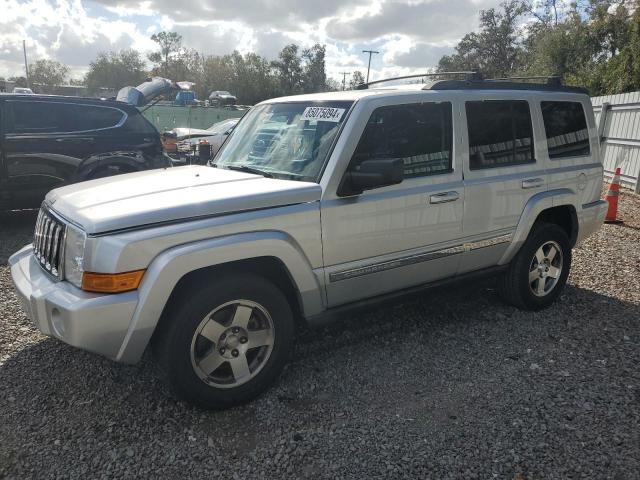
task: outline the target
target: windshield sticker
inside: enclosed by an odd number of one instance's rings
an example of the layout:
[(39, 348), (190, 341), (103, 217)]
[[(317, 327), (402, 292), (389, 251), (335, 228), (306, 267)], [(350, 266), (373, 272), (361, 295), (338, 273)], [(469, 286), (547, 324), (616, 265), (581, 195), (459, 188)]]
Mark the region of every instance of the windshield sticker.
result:
[(314, 120), (328, 122), (336, 122), (336, 123), (340, 121), (346, 109), (337, 108), (325, 107), (306, 107), (300, 119), (304, 121), (309, 120), (309, 121)]

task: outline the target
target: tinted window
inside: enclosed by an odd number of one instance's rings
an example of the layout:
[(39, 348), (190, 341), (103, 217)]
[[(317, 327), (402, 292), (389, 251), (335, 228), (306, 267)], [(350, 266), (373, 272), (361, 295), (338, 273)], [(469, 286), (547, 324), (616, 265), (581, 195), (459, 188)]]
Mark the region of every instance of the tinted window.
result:
[(127, 133), (133, 133), (147, 135), (153, 135), (157, 134), (157, 130), (155, 128), (141, 113), (137, 112), (128, 113), (127, 119), (123, 127)]
[(119, 110), (113, 108), (97, 106), (87, 106), (77, 105), (77, 111), (78, 119), (81, 122), (75, 127), (79, 130), (94, 130), (108, 128), (116, 126), (123, 119), (123, 113)]
[(541, 102), (542, 113), (547, 140), (548, 150), (550, 158), (557, 158), (590, 155), (589, 135), (584, 112), (582, 105), (577, 102)]
[(402, 158), (405, 166), (405, 178), (418, 177), (451, 171), (452, 163), (452, 135), (451, 102), (415, 104), (381, 107), (375, 110), (369, 120), (354, 154), (353, 162), (374, 158)]
[(97, 106), (88, 106), (58, 102), (35, 101), (31, 102), (23, 101), (7, 102), (11, 105), (12, 117), (12, 123), (7, 130), (11, 133), (54, 133), (73, 132), (91, 130), (113, 127), (119, 123), (123, 116), (121, 111), (113, 108)]
[(476, 169), (490, 168), (534, 162), (533, 138), (529, 106), (526, 101), (475, 101), (466, 103), (466, 110), (468, 126), (470, 158), (470, 169)]

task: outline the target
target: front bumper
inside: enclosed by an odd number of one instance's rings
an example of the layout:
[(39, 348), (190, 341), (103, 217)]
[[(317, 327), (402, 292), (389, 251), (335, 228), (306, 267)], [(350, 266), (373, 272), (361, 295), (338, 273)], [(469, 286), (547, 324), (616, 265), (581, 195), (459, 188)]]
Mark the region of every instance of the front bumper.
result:
[(602, 227), (608, 208), (608, 203), (604, 200), (598, 200), (588, 204), (582, 205), (582, 209), (578, 212), (578, 236), (576, 240), (576, 245), (597, 231)]
[(14, 286), (26, 314), (43, 334), (57, 338), (70, 345), (102, 355), (115, 360), (119, 358), (119, 353), (138, 303), (138, 293), (134, 291), (120, 294), (103, 295), (84, 292), (68, 282), (54, 281), (37, 263), (32, 253), (32, 246), (28, 245), (10, 257), (9, 262)]

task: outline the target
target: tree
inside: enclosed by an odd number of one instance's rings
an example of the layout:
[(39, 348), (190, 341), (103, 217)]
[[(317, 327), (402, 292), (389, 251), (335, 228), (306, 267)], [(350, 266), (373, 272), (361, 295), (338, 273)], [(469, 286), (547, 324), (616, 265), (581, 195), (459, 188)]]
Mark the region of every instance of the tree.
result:
[(303, 72), (301, 63), (301, 59), (298, 55), (299, 46), (291, 44), (284, 47), (279, 54), (278, 60), (272, 62), (273, 67), (276, 71), (278, 76), (281, 89), (281, 94), (286, 95), (296, 94), (302, 92), (302, 82)]
[(353, 90), (354, 89), (355, 89), (360, 85), (365, 83), (365, 79), (363, 74), (359, 71), (354, 71), (352, 75), (352, 77), (349, 82), (349, 89)]
[(631, 21), (628, 42), (621, 50), (619, 55), (610, 60), (608, 67), (604, 73), (603, 85), (606, 92), (612, 92), (619, 93), (640, 90), (640, 8), (636, 8)]
[(40, 84), (49, 87), (63, 84), (69, 72), (69, 67), (53, 60), (40, 59), (30, 65), (29, 72), (30, 82), (33, 84)]
[(303, 89), (305, 93), (313, 93), (327, 90), (327, 81), (325, 69), (325, 63), (326, 45), (316, 44), (312, 47), (302, 51), (302, 58), (305, 62), (303, 76)]
[(564, 21), (558, 25), (548, 24), (537, 25), (530, 27), (528, 38), (524, 42), (526, 52), (521, 67), (522, 72), (531, 75), (558, 75), (564, 78), (570, 75), (577, 75), (584, 67), (592, 61), (594, 54), (588, 26), (581, 14), (574, 5)]
[(161, 51), (151, 53), (148, 57), (156, 66), (156, 70), (160, 69), (165, 77), (170, 78), (170, 59), (182, 50), (182, 36), (175, 32), (167, 32), (163, 31), (151, 36), (151, 40), (157, 43)]
[(27, 87), (27, 82), (25, 77), (23, 76), (13, 76), (8, 78), (8, 81), (13, 82), (14, 82), (15, 86), (18, 87), (23, 87), (21, 88)]
[(472, 70), (478, 68), (488, 77), (503, 77), (508, 75), (519, 67), (522, 51), (519, 38), (518, 23), (523, 15), (529, 10), (529, 6), (518, 0), (510, 0), (501, 4), (502, 11), (497, 11), (493, 8), (480, 11), (480, 32), (473, 32), (465, 35), (455, 48), (456, 54), (440, 58), (438, 71), (449, 71)]
[(135, 86), (143, 82), (147, 75), (145, 68), (145, 62), (138, 52), (133, 50), (122, 50), (118, 52), (101, 52), (94, 61), (90, 63), (88, 71), (84, 78), (84, 82), (90, 93), (95, 93), (101, 88), (107, 88), (116, 90), (126, 86)]

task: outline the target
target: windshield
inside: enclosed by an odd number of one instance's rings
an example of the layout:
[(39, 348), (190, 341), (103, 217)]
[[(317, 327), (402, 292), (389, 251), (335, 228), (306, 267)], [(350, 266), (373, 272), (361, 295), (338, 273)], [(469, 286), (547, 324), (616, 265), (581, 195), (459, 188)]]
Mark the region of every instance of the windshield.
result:
[(238, 124), (215, 159), (215, 166), (226, 168), (248, 167), (254, 171), (259, 171), (278, 178), (286, 178), (307, 181), (317, 181), (327, 155), (352, 102), (296, 102), (267, 104), (253, 108)]
[(209, 127), (207, 130), (212, 132), (215, 133), (223, 133), (230, 129), (232, 127), (237, 123), (237, 119), (233, 119), (235, 120), (229, 120), (216, 123)]

